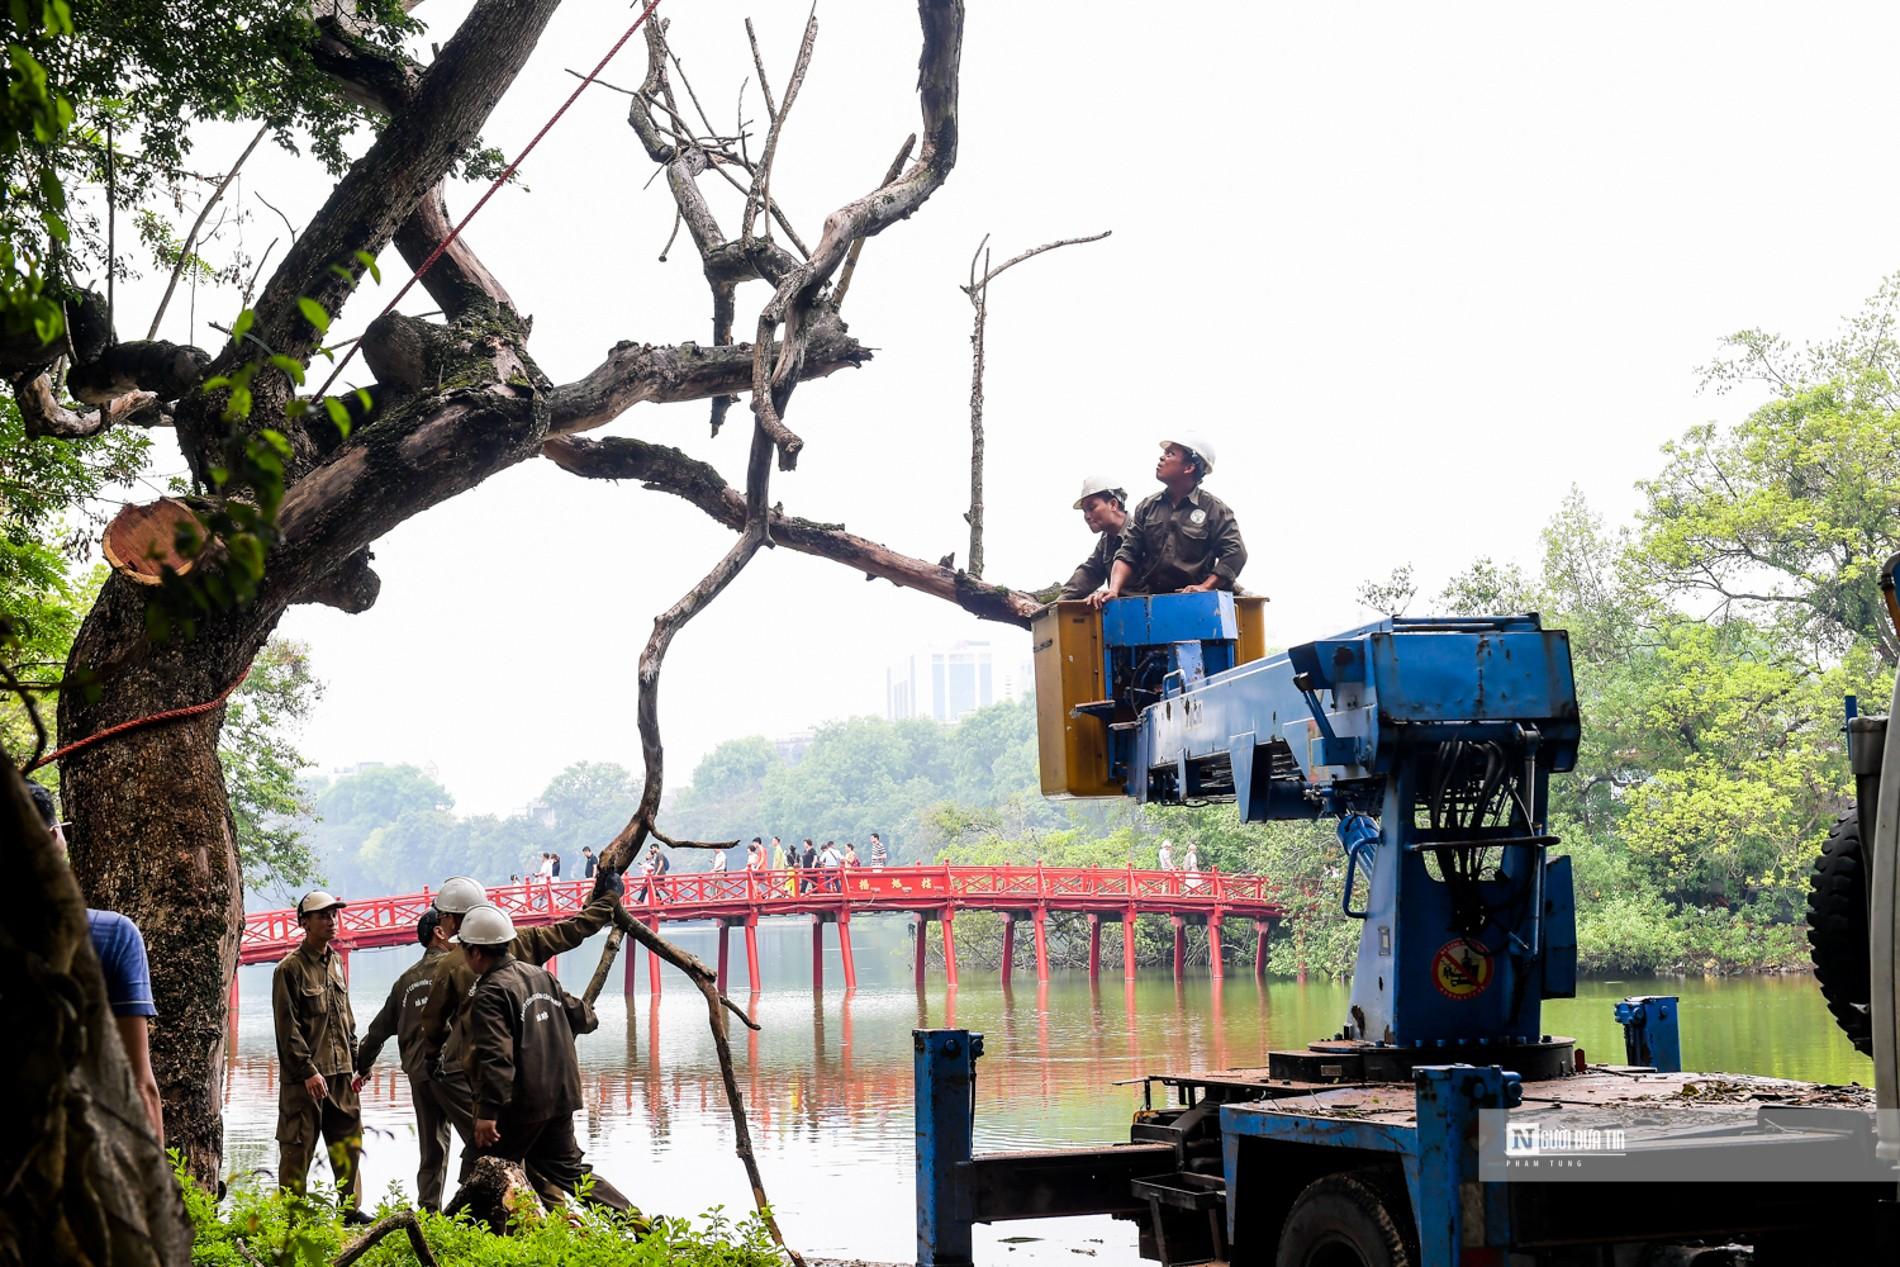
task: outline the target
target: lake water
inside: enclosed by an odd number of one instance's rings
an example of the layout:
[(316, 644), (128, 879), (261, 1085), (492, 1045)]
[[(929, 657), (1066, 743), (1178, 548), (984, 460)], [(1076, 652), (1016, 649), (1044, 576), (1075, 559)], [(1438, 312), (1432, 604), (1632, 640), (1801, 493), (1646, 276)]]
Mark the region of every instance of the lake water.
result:
[[(1031, 954), (1018, 953), (1014, 987), (1005, 990), (993, 972), (966, 965), (958, 991), (948, 991), (937, 971), (921, 993), (912, 983), (907, 925), (899, 916), (853, 920), (859, 988), (847, 997), (832, 933), (822, 995), (810, 990), (809, 926), (788, 921), (761, 925), (762, 988), (753, 1003), (762, 1034), (733, 1027), (734, 1056), (763, 1176), (789, 1242), (808, 1255), (908, 1263), (915, 1256), (911, 1028), (957, 1024), (986, 1034), (986, 1054), (978, 1064), (977, 1150), (1123, 1141), (1141, 1090), (1116, 1083), (1150, 1072), (1262, 1065), (1269, 1047), (1297, 1046), (1338, 1029), (1348, 988), (1336, 983), (1257, 982), (1244, 971), (1217, 985), (1202, 973), (1177, 987), (1165, 968), (1124, 987), (1117, 960), (1096, 989), (1078, 972), (1036, 986)], [(593, 1164), (647, 1211), (682, 1214), (750, 1208), (749, 1190), (737, 1159), (701, 996), (670, 969), (656, 1005), (641, 962), (635, 997), (623, 998), (618, 964), (600, 1003), (601, 1028), (578, 1042), (587, 1104), (576, 1131)], [(1573, 1036), (1595, 1061), (1620, 1062), (1623, 1044), (1611, 1003), (1628, 994), (1679, 994), (1685, 1067), (1833, 1082), (1872, 1082), (1871, 1065), (1839, 1034), (1810, 977), (1585, 981), (1577, 999), (1547, 1003), (1544, 1030)], [(234, 1172), (274, 1168), (277, 1079), (269, 1002), (269, 966), (240, 972), (241, 1005), (226, 1080), (226, 1167)], [(1134, 1226), (1103, 1218), (1020, 1223), (976, 1228), (978, 1262), (1134, 1264)], [(393, 1183), (413, 1196), (415, 1145), (408, 1091), (391, 1044), (365, 1088), (365, 1193), (378, 1195)], [(419, 951), (361, 952), (352, 957), (352, 996), (360, 1032), (378, 1010), (392, 980)], [(603, 938), (559, 961), (562, 981), (577, 992), (592, 973)], [(677, 927), (668, 934), (711, 963), (716, 942), (710, 928)], [(733, 997), (746, 1002), (742, 941), (734, 930)]]

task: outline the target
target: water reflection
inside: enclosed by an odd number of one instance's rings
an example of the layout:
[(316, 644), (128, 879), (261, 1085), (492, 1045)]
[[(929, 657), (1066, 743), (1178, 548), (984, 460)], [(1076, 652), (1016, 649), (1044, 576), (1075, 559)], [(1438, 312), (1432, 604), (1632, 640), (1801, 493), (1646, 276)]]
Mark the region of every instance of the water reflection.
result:
[[(1242, 972), (1219, 982), (1192, 975), (1178, 985), (1168, 970), (1130, 982), (1078, 973), (1001, 985), (993, 973), (968, 972), (957, 991), (935, 978), (916, 988), (901, 922), (866, 918), (853, 922), (860, 989), (844, 993), (834, 943), (825, 971), (834, 988), (815, 996), (809, 988), (809, 930), (760, 931), (767, 989), (746, 1000), (763, 1032), (733, 1028), (733, 1053), (764, 1178), (792, 1243), (815, 1255), (909, 1262), (913, 1248), (912, 1027), (960, 1024), (985, 1033), (987, 1054), (979, 1065), (977, 1147), (984, 1150), (1123, 1140), (1141, 1090), (1116, 1083), (1152, 1072), (1263, 1065), (1269, 1046), (1300, 1044), (1335, 1031), (1345, 1008), (1345, 989), (1332, 983), (1259, 982)], [(655, 1000), (641, 971), (636, 996), (624, 998), (618, 973), (600, 1004), (601, 1029), (580, 1041), (587, 1107), (576, 1129), (594, 1164), (648, 1209), (691, 1214), (719, 1203), (736, 1212), (749, 1207), (701, 995), (675, 981)], [(1550, 1004), (1547, 1029), (1573, 1034), (1597, 1060), (1621, 1056), (1610, 1002), (1628, 993), (1681, 993), (1685, 1058), (1701, 1067), (1840, 1081), (1870, 1079), (1870, 1066), (1839, 1039), (1810, 980), (1792, 978), (1736, 982), (1588, 982), (1582, 999)], [(273, 1166), (277, 1074), (268, 1001), (269, 967), (244, 970), (235, 1036), (227, 1058), (227, 1165), (234, 1170)], [(1074, 1249), (1096, 1255), (1096, 1267), (1136, 1261), (1130, 1224), (1080, 1219), (978, 1230), (981, 1262), (1075, 1263)], [(370, 1192), (413, 1185), (415, 1145), (407, 1085), (388, 1051), (362, 1092), (369, 1135), (364, 1171)], [(354, 957), (352, 993), (358, 1017), (371, 1017), (411, 954), (389, 950)], [(585, 981), (599, 943), (569, 955), (570, 989)], [(711, 934), (685, 929), (681, 940), (702, 958), (715, 952)], [(1042, 1237), (1004, 1247), (998, 1236)]]

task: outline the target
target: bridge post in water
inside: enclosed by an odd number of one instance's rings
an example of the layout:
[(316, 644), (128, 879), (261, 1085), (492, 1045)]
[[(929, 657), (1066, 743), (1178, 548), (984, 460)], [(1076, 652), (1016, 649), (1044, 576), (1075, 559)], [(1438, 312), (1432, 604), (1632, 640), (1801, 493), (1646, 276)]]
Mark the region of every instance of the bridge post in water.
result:
[[(636, 965), (639, 959), (638, 948), (637, 944), (624, 944), (622, 948), (623, 980), (623, 996), (629, 1000), (635, 996)], [(632, 1034), (631, 1024), (628, 1032)]]
[(721, 994), (727, 993), (728, 962), (729, 954), (729, 940), (728, 936), (729, 922), (723, 919), (714, 919), (714, 924), (717, 934), (716, 987)]
[(920, 989), (925, 985), (926, 975), (927, 941), (928, 919), (926, 914), (920, 912), (915, 915), (914, 928), (914, 947), (915, 951), (914, 960), (915, 984)]
[(756, 911), (749, 911), (744, 918), (744, 933), (749, 984), (749, 988), (752, 993), (757, 993), (761, 990), (760, 965), (757, 937), (758, 915)]
[[(661, 960), (657, 954), (649, 950), (648, 954), (649, 972), (649, 993), (656, 1002), (662, 991)], [(647, 921), (648, 928), (657, 936), (659, 932), (659, 920), (656, 914)]]
[(1173, 967), (1174, 979), (1178, 984), (1184, 979), (1185, 959), (1186, 953), (1185, 918), (1179, 914), (1172, 914), (1170, 918), (1173, 935)]
[(1136, 930), (1137, 912), (1132, 905), (1125, 911), (1122, 919), (1124, 975), (1126, 981), (1133, 982), (1136, 975)]
[(1040, 985), (1045, 985), (1049, 980), (1046, 931), (1047, 913), (1045, 908), (1037, 907), (1032, 914), (1037, 968), (1037, 980)]
[(942, 928), (947, 980), (948, 986), (955, 987), (958, 983), (958, 973), (953, 930), (955, 911), (954, 906), (945, 906), (940, 911), (939, 918)]
[(1210, 970), (1212, 978), (1218, 981), (1223, 977), (1222, 950), (1221, 938), (1222, 916), (1218, 909), (1209, 915), (1207, 925), (1210, 959)]
[(846, 992), (854, 991), (857, 985), (850, 929), (849, 909), (845, 907), (840, 910), (836, 920)]
[(1005, 922), (1004, 926), (1000, 975), (1003, 982), (1007, 985), (1012, 975), (1014, 952), (1014, 940), (1016, 920), (1012, 912), (1003, 912)]
[(1102, 916), (1097, 912), (1088, 912), (1087, 917), (1089, 932), (1088, 968), (1089, 981), (1093, 984), (1099, 981)]
[(1264, 979), (1268, 948), (1268, 940), (1271, 928), (1271, 921), (1259, 918), (1256, 922), (1256, 955), (1254, 965), (1254, 975), (1257, 980)]
[(814, 993), (821, 992), (823, 987), (823, 939), (822, 932), (824, 925), (822, 915), (815, 913), (811, 916), (812, 986)]

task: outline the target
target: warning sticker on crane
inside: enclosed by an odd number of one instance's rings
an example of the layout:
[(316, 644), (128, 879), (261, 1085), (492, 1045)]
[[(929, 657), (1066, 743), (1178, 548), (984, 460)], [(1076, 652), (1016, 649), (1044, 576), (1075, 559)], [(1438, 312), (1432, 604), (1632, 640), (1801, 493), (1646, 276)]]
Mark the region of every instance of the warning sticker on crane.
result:
[(1492, 956), (1483, 946), (1462, 937), (1447, 943), (1436, 952), (1431, 963), (1432, 980), (1440, 993), (1450, 999), (1461, 1000), (1473, 998), (1483, 993), (1491, 983), (1495, 970)]

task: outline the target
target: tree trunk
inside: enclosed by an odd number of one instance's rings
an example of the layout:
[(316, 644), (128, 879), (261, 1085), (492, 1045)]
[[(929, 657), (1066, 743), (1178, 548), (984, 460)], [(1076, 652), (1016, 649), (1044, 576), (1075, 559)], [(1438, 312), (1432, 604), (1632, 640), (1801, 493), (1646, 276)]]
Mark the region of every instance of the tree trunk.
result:
[[(139, 923), (150, 951), (156, 1016), (151, 1033), (151, 1060), (164, 1104), (167, 1142), (184, 1153), (191, 1175), (209, 1186), (218, 1181), (222, 1152), (222, 1098), (229, 982), (235, 970), (242, 915), (242, 887), (217, 740), (224, 714), (221, 707), (206, 714), (126, 732), (69, 755), (61, 761), (61, 791), (70, 816), (69, 845), (73, 871), (89, 906), (119, 911)], [(153, 645), (144, 636), (144, 588), (113, 575), (83, 626), (69, 662), (69, 674), (96, 673), (99, 691), (62, 691), (58, 732), (66, 741), (177, 706), (213, 699), (245, 669), (275, 623), (254, 610), (215, 618), (192, 640)]]

